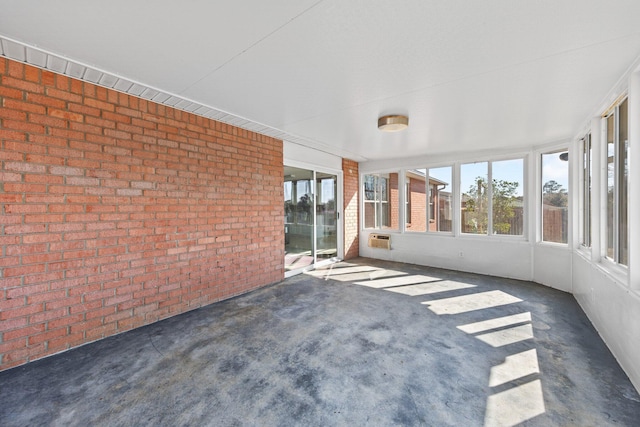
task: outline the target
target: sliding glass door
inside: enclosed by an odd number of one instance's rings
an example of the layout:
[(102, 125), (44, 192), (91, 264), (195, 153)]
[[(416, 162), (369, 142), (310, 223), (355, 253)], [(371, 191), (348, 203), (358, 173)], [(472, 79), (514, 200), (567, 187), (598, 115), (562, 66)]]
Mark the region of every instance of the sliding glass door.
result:
[(316, 206), (316, 244), (315, 251), (317, 260), (333, 258), (337, 256), (337, 227), (338, 223), (337, 202), (337, 176), (318, 172), (316, 174), (316, 194), (318, 195)]
[(339, 213), (338, 206), (338, 175), (295, 167), (285, 166), (284, 171), (284, 205), (285, 227), (285, 268), (287, 272), (304, 269), (324, 260), (332, 260), (339, 256), (338, 251)]

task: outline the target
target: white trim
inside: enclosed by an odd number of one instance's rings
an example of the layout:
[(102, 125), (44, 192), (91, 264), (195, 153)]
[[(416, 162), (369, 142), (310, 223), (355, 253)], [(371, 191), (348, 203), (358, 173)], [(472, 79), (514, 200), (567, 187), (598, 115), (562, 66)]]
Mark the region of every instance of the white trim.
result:
[(635, 292), (640, 292), (640, 224), (637, 220), (640, 213), (640, 65), (639, 70), (631, 75), (629, 79), (628, 101), (629, 147), (628, 203), (628, 264), (629, 268), (628, 277), (630, 287)]

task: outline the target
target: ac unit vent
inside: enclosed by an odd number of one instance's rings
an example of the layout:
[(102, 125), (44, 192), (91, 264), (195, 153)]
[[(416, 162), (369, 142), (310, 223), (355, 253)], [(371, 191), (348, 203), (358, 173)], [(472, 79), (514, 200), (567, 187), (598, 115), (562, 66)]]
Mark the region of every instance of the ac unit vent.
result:
[(390, 242), (390, 235), (378, 234), (370, 234), (368, 240), (368, 246), (373, 248), (377, 248), (389, 250), (391, 249)]

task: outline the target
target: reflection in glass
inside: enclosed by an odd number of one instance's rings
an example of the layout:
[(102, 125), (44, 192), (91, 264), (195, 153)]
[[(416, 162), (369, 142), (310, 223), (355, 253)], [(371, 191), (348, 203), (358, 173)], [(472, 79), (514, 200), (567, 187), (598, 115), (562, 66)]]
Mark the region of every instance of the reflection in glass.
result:
[(583, 229), (582, 244), (586, 247), (591, 247), (591, 196), (592, 174), (592, 163), (591, 158), (592, 158), (591, 135), (590, 133), (585, 136), (583, 143)]
[(615, 200), (615, 113), (613, 113), (606, 119), (607, 131), (607, 206), (606, 253), (609, 258), (614, 258), (614, 230), (615, 226), (614, 222)]
[(618, 262), (624, 265), (628, 265), (628, 203), (627, 199), (628, 193), (628, 151), (629, 147), (628, 140), (628, 102), (626, 99), (619, 105), (618, 156), (617, 168), (618, 172), (618, 211)]
[(325, 173), (317, 172), (316, 177), (316, 261), (323, 259), (330, 258), (337, 256), (337, 207), (336, 203), (337, 193), (337, 176)]
[(313, 181), (313, 171), (285, 166), (284, 189), (285, 239), (285, 270), (291, 270), (305, 267), (313, 264), (313, 220), (314, 206)]

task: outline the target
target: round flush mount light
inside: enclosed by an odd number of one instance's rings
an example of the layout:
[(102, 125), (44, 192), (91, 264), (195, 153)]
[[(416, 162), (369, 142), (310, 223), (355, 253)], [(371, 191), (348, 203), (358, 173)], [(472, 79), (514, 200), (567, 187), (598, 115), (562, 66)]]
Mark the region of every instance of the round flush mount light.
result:
[(389, 115), (378, 118), (378, 129), (382, 131), (389, 132), (394, 132), (403, 130), (408, 127), (408, 117), (403, 115)]

